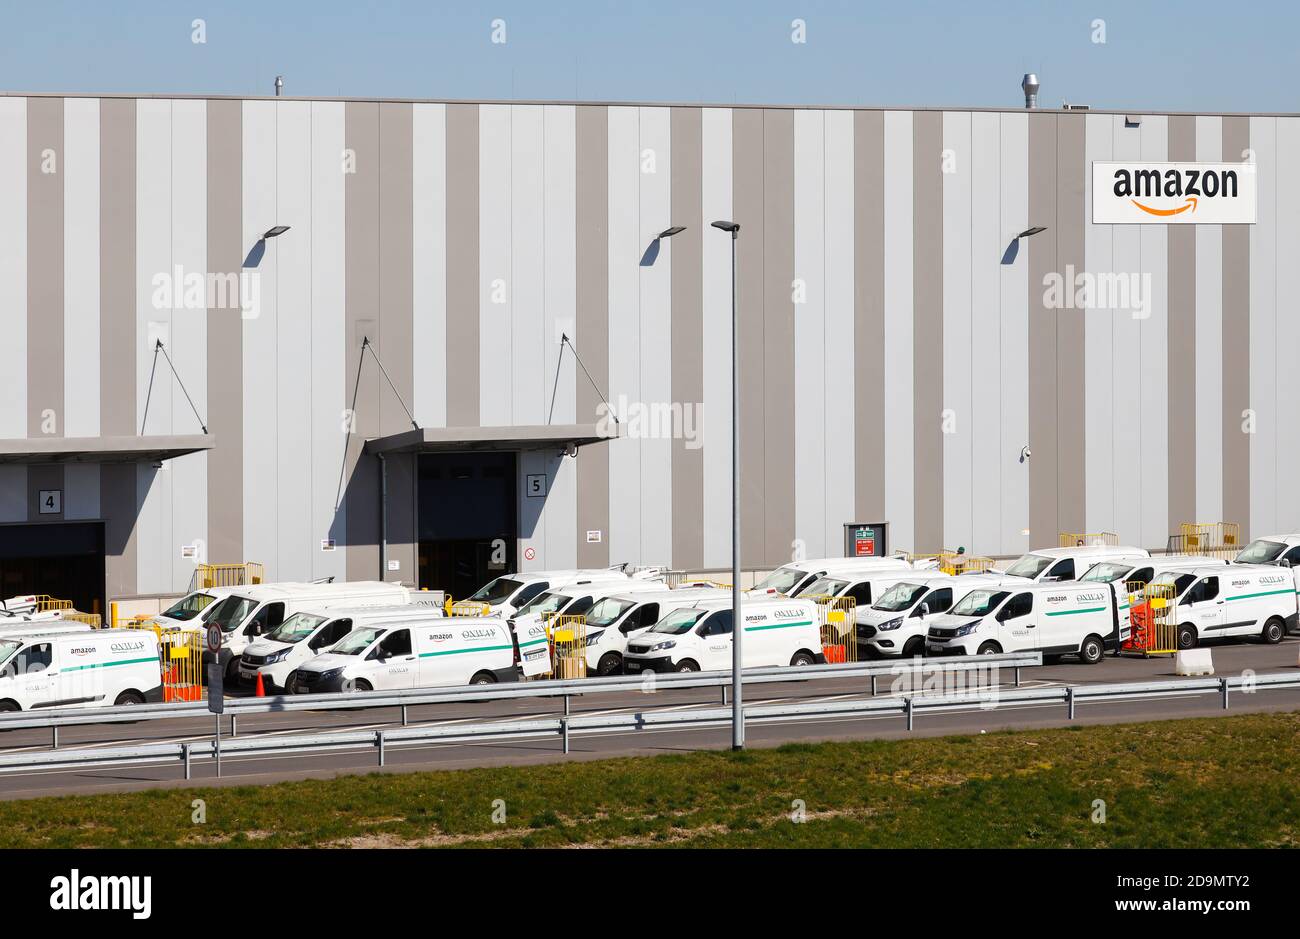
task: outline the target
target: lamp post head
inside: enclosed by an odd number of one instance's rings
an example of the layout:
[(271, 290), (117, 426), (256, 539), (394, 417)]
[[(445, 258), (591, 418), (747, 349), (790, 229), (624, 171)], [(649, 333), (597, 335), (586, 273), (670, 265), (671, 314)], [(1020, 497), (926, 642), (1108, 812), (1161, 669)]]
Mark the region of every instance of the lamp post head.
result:
[(684, 226), (673, 226), (666, 229), (659, 234), (656, 238), (669, 238), (686, 230)]
[(731, 233), (734, 238), (740, 229), (739, 224), (732, 221), (722, 220), (711, 222), (712, 227)]

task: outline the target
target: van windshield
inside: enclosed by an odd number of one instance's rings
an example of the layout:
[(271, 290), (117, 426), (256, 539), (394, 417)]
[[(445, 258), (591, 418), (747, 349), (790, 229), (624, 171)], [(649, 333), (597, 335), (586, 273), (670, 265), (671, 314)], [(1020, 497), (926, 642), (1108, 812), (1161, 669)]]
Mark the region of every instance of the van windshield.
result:
[(1172, 587), (1174, 597), (1180, 596), (1198, 579), (1193, 574), (1168, 571), (1161, 573), (1154, 578), (1151, 584), (1163, 587)]
[(926, 589), (925, 585), (903, 582), (892, 585), (871, 608), (882, 611), (895, 612), (909, 609), (922, 595)]
[(330, 654), (357, 655), (364, 651), (373, 641), (384, 633), (384, 628), (378, 627), (366, 627), (355, 630), (338, 643), (329, 649)]
[(543, 592), (522, 607), (516, 612), (515, 616), (536, 615), (557, 611), (567, 606), (572, 600), (571, 596), (550, 592)]
[(789, 595), (803, 580), (809, 576), (807, 572), (790, 567), (782, 567), (774, 571), (755, 585), (754, 590), (761, 592), (771, 590), (780, 593)]
[(0, 667), (23, 645), (23, 640), (5, 639), (0, 641)]
[(1270, 563), (1278, 559), (1286, 548), (1285, 544), (1265, 539), (1256, 539), (1246, 546), (1235, 558), (1235, 563), (1252, 564), (1263, 564)]
[(998, 607), (1005, 598), (1009, 595), (1009, 591), (989, 589), (978, 589), (972, 591), (963, 598), (951, 611), (952, 615), (967, 616), (985, 616)]
[(522, 585), (520, 581), (506, 577), (498, 577), (487, 584), (469, 598), (470, 600), (487, 603), (491, 605), (497, 605), (505, 601), (517, 591)]
[(241, 625), (258, 605), (257, 601), (247, 598), (232, 594), (217, 603), (205, 618), (206, 622), (216, 625), (225, 632), (231, 632)]
[(800, 592), (801, 596), (813, 597), (818, 596), (838, 596), (850, 585), (847, 580), (836, 579), (828, 577), (821, 577)]
[(196, 592), (188, 595), (165, 610), (161, 615), (175, 620), (186, 621), (190, 620), (197, 616), (215, 600), (213, 595), (201, 592)]
[(303, 612), (293, 614), (266, 634), (265, 638), (279, 642), (294, 644), (306, 639), (317, 627), (326, 621), (327, 617)]
[(1031, 579), (1036, 578), (1052, 562), (1051, 558), (1033, 554), (1026, 554), (1019, 559), (1005, 571), (1009, 575)]
[(651, 632), (680, 635), (689, 631), (701, 617), (705, 615), (705, 611), (690, 608), (674, 610), (662, 619), (652, 628)]
[(1085, 582), (1111, 583), (1122, 578), (1134, 569), (1134, 565), (1126, 562), (1101, 562), (1092, 566), (1079, 580)]
[(586, 623), (588, 627), (606, 627), (617, 621), (626, 611), (636, 605), (635, 601), (625, 600), (609, 597), (598, 601), (586, 615)]

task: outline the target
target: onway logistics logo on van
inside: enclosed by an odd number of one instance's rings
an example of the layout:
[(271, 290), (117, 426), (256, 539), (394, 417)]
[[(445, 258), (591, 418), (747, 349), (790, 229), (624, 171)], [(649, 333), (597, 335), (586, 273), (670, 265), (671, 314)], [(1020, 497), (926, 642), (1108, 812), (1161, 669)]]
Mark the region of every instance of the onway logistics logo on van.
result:
[(1254, 163), (1141, 163), (1093, 162), (1093, 223), (1104, 224), (1252, 224), (1256, 221), (1256, 176)]
[(132, 652), (141, 650), (145, 648), (144, 642), (140, 641), (133, 641), (131, 642), (115, 642), (110, 645), (111, 652)]
[(462, 631), (462, 638), (467, 639), (483, 639), (492, 638), (496, 636), (495, 630), (486, 629), (471, 629)]

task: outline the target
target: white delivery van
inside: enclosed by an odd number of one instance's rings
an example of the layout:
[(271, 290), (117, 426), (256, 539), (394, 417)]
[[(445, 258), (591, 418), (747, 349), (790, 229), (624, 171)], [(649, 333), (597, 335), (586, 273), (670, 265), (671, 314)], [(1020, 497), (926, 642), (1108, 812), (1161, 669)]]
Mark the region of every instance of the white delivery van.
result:
[(1271, 564), (1291, 569), (1294, 587), (1300, 596), (1300, 534), (1264, 536), (1251, 542), (1238, 554), (1233, 563), (1244, 564)]
[(293, 671), (299, 665), (328, 650), (356, 628), (374, 626), (392, 626), (404, 623), (419, 623), (443, 616), (441, 609), (431, 604), (410, 603), (378, 606), (323, 606), (290, 614), (283, 622), (249, 643), (239, 661), (240, 681), (254, 683), (260, 673), (266, 692), (294, 693)]
[(796, 561), (778, 568), (756, 583), (748, 593), (757, 594), (796, 596), (802, 593), (817, 580), (828, 575), (846, 576), (891, 570), (909, 571), (914, 569), (912, 564), (901, 556), (844, 558), (826, 558)]
[(1172, 615), (1178, 627), (1177, 644), (1180, 649), (1194, 648), (1200, 639), (1241, 636), (1258, 637), (1269, 644), (1280, 642), (1286, 632), (1297, 625), (1297, 599), (1290, 571), (1271, 565), (1198, 566), (1179, 571), (1165, 571), (1156, 575), (1152, 583), (1171, 585), (1176, 598)]
[(616, 569), (577, 569), (570, 570), (538, 571), (508, 574), (495, 578), (472, 595), (466, 600), (487, 604), (491, 615), (499, 615), (507, 618), (545, 591), (556, 588), (600, 582), (616, 581), (627, 582), (634, 578)]
[(987, 654), (1040, 651), (1045, 659), (1067, 654), (1077, 655), (1086, 664), (1100, 663), (1107, 648), (1119, 648), (1117, 613), (1113, 593), (1106, 585), (1069, 583), (1027, 583), (974, 588), (946, 614), (932, 618), (927, 634), (926, 655)]
[[(732, 665), (732, 600), (718, 599), (679, 608), (667, 614), (651, 628), (628, 642), (624, 660), (624, 673), (635, 674), (646, 671), (677, 672), (730, 669)], [(742, 667), (801, 666), (824, 662), (816, 604), (811, 601), (779, 597), (746, 599), (740, 609), (743, 620)]]
[(1073, 581), (1097, 563), (1108, 560), (1137, 559), (1150, 557), (1149, 550), (1129, 546), (1083, 545), (1073, 547), (1037, 549), (1023, 555), (1004, 570), (994, 569), (992, 573), (1005, 574), (1041, 583)]
[(63, 634), (92, 632), (96, 631), (90, 624), (73, 620), (50, 619), (52, 620), (21, 621), (0, 620), (0, 635), (8, 637), (24, 637), (35, 633), (50, 634)]
[(513, 642), (506, 622), (498, 617), (445, 617), (432, 615), (422, 622), (357, 627), (327, 651), (308, 660), (295, 670), (294, 691), (298, 693), (386, 690), (473, 684), (478, 685), (517, 680), (518, 673)]
[(34, 632), (24, 636), (0, 635), (0, 712), (49, 708), (129, 705), (163, 701), (158, 642), (154, 632), (146, 630), (104, 629), (85, 632)]
[(647, 630), (672, 610), (706, 601), (729, 599), (732, 592), (726, 588), (698, 587), (683, 587), (668, 589), (660, 585), (658, 590), (648, 590), (607, 595), (596, 601), (586, 615), (586, 651), (588, 674), (599, 676), (615, 675), (623, 671), (623, 658), (629, 639)]
[(1127, 584), (1131, 581), (1149, 582), (1161, 571), (1185, 569), (1191, 566), (1202, 566), (1227, 565), (1228, 561), (1194, 555), (1160, 555), (1147, 558), (1116, 559), (1100, 561), (1088, 569), (1078, 580), (1085, 583), (1109, 583), (1115, 597), (1120, 624), (1120, 638), (1122, 642), (1130, 638), (1131, 630), (1130, 608), (1134, 597), (1127, 591)]
[(900, 656), (909, 658), (924, 655), (928, 627), (934, 618), (947, 613), (972, 590), (1019, 582), (1004, 575), (973, 573), (953, 576), (937, 572), (921, 571), (896, 581), (883, 592), (872, 605), (857, 610), (857, 633), (859, 648), (872, 657)]
[(177, 626), (190, 629), (202, 629), (205, 616), (216, 602), (243, 588), (234, 586), (223, 586), (200, 589), (186, 595), (153, 618), (165, 627)]
[[(547, 627), (553, 616), (585, 616), (598, 601), (613, 595), (628, 595), (644, 592), (659, 592), (669, 589), (663, 581), (624, 578), (616, 581), (601, 581), (571, 585), (546, 591), (521, 608), (507, 620), (512, 633), (520, 643), (521, 650), (527, 650), (529, 660), (534, 662), (541, 653), (541, 645), (538, 640), (548, 638)], [(534, 669), (525, 668), (525, 674), (534, 674)]]
[(225, 670), (225, 679), (233, 684), (238, 681), (239, 660), (249, 643), (283, 622), (285, 618), (300, 610), (312, 611), (327, 605), (373, 606), (410, 603), (410, 591), (401, 585), (372, 581), (335, 583), (290, 583), (266, 584), (235, 588), (225, 597), (212, 604), (202, 615), (202, 626), (216, 625), (223, 631), (223, 641), (218, 660)]

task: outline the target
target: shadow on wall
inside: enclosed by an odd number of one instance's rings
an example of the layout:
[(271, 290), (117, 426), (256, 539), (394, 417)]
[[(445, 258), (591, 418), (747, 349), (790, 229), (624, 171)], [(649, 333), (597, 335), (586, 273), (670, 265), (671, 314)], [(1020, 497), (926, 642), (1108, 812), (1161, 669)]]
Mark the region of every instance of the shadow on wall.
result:
[(1001, 260), (1001, 265), (1010, 265), (1014, 263), (1018, 255), (1020, 239), (1018, 236), (1011, 240), (1004, 253)]
[(652, 267), (655, 263), (659, 255), (661, 247), (662, 238), (656, 238), (650, 242), (640, 261), (640, 267)]

